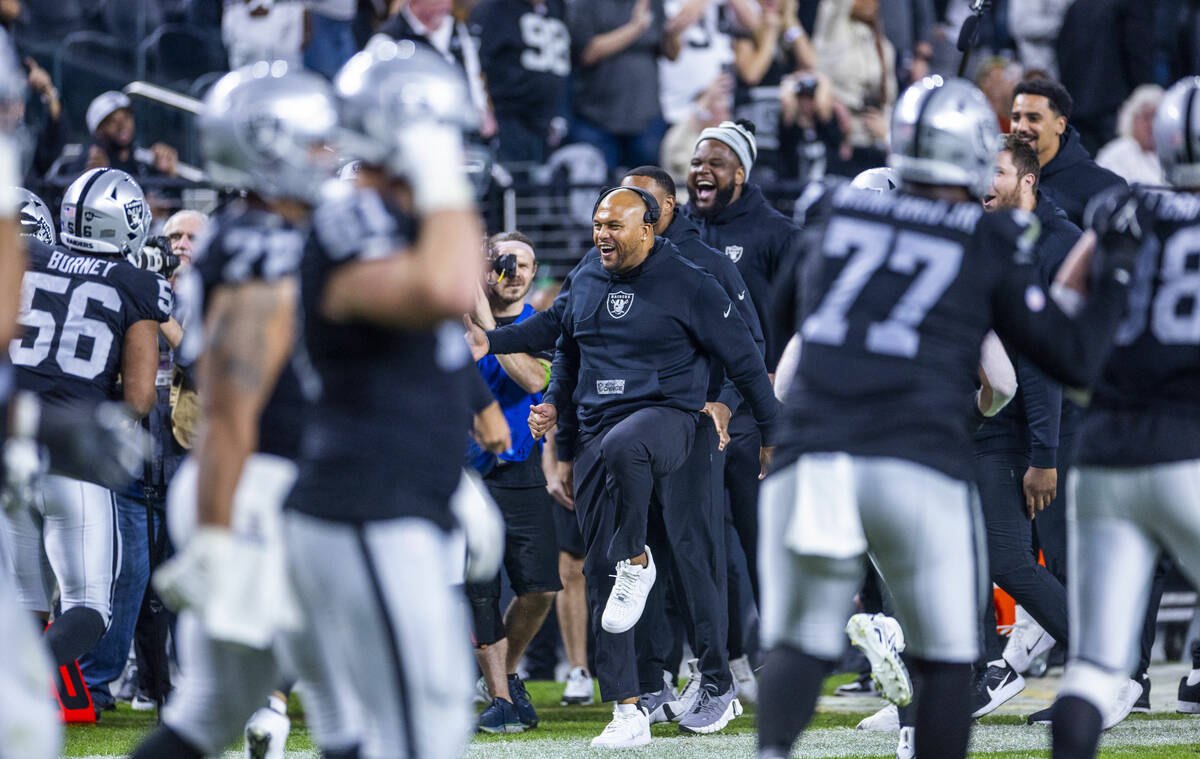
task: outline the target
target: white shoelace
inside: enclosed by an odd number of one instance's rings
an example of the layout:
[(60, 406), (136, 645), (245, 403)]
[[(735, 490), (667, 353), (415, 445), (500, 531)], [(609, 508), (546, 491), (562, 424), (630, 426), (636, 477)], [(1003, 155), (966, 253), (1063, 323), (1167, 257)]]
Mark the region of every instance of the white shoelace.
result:
[(614, 589), (614, 596), (619, 602), (624, 603), (629, 601), (638, 583), (638, 575), (632, 568), (631, 564), (623, 563), (618, 569), (617, 574), (610, 576), (615, 578)]

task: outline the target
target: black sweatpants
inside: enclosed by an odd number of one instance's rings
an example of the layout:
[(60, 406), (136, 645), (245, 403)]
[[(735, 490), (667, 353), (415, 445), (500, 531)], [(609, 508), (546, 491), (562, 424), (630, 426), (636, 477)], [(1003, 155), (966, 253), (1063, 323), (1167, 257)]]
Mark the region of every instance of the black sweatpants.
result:
[(670, 661), (675, 639), (667, 613), (667, 577), (691, 644), (698, 658), (704, 683), (713, 683), (722, 694), (733, 684), (725, 649), (728, 632), (724, 590), (726, 580), (724, 491), (722, 471), (716, 466), (724, 456), (717, 449), (718, 439), (711, 419), (702, 415), (696, 422), (695, 443), (685, 463), (667, 478), (667, 495), (661, 510), (652, 509), (649, 516), (648, 541), (658, 566), (659, 579), (650, 596), (636, 635), (641, 691), (654, 692), (662, 688), (662, 672), (678, 663)]
[(596, 675), (604, 702), (640, 696), (634, 630), (615, 635), (602, 630), (601, 618), (612, 588), (615, 563), (641, 554), (645, 550), (648, 519), (652, 498), (660, 508), (668, 499), (668, 475), (681, 467), (692, 449), (698, 413), (663, 407), (642, 408), (613, 426), (581, 438), (574, 465), (576, 514), (586, 547), (584, 566), (591, 624), (594, 634)]

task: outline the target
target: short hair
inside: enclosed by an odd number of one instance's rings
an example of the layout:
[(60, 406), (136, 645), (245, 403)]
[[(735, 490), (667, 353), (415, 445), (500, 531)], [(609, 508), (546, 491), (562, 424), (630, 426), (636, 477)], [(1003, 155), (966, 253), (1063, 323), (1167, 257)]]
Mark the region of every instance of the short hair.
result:
[(177, 223), (187, 218), (191, 218), (206, 224), (209, 220), (209, 216), (203, 212), (191, 209), (182, 209), (171, 215), (164, 223), (164, 230), (171, 226), (172, 224)]
[(1005, 134), (1001, 151), (1010, 153), (1018, 178), (1025, 175), (1030, 174), (1035, 178), (1033, 188), (1036, 192), (1040, 179), (1040, 166), (1037, 153), (1034, 148), (1025, 141), (1014, 134)]
[(1055, 113), (1069, 120), (1073, 106), (1073, 101), (1068, 91), (1060, 84), (1050, 79), (1030, 79), (1019, 82), (1014, 89), (1013, 96), (1014, 100), (1017, 95), (1024, 94), (1042, 96), (1047, 98), (1049, 105)]
[(677, 192), (675, 181), (667, 171), (660, 167), (652, 165), (642, 165), (626, 172), (624, 177), (646, 177), (651, 179), (669, 196), (674, 198)]
[(527, 245), (533, 253), (536, 261), (536, 251), (532, 239), (520, 231), (515, 231), (495, 233), (487, 239), (487, 246), (489, 250), (494, 250), (501, 244), (507, 242), (515, 242)]

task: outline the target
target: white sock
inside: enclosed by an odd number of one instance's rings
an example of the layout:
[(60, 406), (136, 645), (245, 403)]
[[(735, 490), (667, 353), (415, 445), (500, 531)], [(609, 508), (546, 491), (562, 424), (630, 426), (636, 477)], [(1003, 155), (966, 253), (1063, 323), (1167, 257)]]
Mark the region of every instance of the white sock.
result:
[(287, 712), (287, 702), (277, 696), (271, 695), (268, 700), (268, 707), (275, 711), (286, 716)]
[(637, 704), (627, 704), (619, 703), (615, 705), (615, 714), (631, 714), (635, 712), (637, 708)]
[(1189, 673), (1187, 679), (1187, 686), (1193, 686), (1200, 682), (1200, 669), (1192, 669)]

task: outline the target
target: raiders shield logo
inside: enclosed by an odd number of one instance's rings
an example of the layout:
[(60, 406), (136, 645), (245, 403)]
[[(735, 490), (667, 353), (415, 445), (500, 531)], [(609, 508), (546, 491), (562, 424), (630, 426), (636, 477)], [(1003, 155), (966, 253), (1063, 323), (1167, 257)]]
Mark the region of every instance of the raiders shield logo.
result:
[(133, 230), (137, 230), (142, 227), (144, 215), (144, 202), (140, 199), (134, 199), (124, 204), (123, 208), (128, 226)]
[(634, 296), (632, 293), (619, 291), (609, 293), (607, 301), (607, 312), (615, 319), (620, 319), (629, 313)]
[(735, 263), (739, 261), (743, 253), (743, 247), (739, 245), (730, 245), (725, 247), (725, 254)]

